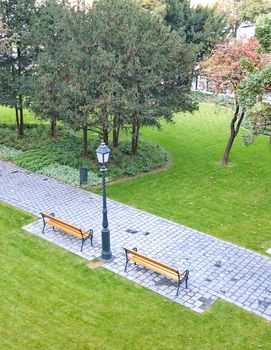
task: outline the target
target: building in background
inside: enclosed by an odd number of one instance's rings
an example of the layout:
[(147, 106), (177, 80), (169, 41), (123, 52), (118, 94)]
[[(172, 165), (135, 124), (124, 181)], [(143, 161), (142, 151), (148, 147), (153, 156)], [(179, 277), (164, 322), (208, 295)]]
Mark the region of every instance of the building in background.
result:
[(247, 21), (241, 24), (237, 30), (237, 34), (236, 37), (238, 40), (247, 39), (251, 38), (255, 36), (256, 28), (251, 22)]

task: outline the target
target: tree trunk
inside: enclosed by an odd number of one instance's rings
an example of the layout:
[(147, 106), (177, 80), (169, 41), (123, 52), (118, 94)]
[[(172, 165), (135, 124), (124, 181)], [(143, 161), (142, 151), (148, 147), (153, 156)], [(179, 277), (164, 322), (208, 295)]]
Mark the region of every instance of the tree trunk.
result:
[(135, 156), (137, 154), (138, 146), (138, 142), (139, 130), (140, 126), (137, 124), (133, 124), (132, 127), (132, 131), (131, 148), (131, 156)]
[(230, 136), (225, 150), (224, 153), (222, 161), (222, 164), (227, 165), (229, 161), (229, 156), (235, 139), (238, 134), (242, 121), (244, 117), (245, 112), (243, 110), (239, 116), (239, 113), (240, 107), (238, 102), (236, 100), (236, 106), (234, 116), (232, 120), (231, 119), (230, 130)]
[(19, 128), (20, 130), (19, 124), (20, 126), (19, 119), (18, 108), (16, 104), (15, 108), (16, 122), (18, 135), (19, 133)]
[(22, 102), (22, 96), (20, 93), (19, 98), (19, 112), (20, 116), (19, 123), (19, 134), (20, 136), (24, 136), (24, 116)]
[(108, 137), (109, 133), (107, 128), (104, 126), (103, 127), (103, 140), (106, 145), (108, 145), (109, 140)]
[[(18, 134), (19, 136), (20, 128), (19, 115), (18, 110), (17, 97), (16, 95), (14, 96), (15, 108), (14, 106), (15, 110), (16, 119), (17, 131)], [(12, 74), (14, 80), (15, 78), (15, 67), (16, 66), (12, 65)]]
[(114, 148), (118, 147), (119, 143), (119, 138), (120, 126), (116, 126), (118, 127), (114, 127), (113, 132), (113, 146)]
[(237, 32), (240, 25), (238, 22), (235, 22), (233, 25), (233, 37), (236, 38), (237, 36)]
[(231, 128), (231, 133), (225, 150), (224, 153), (223, 157), (222, 162), (224, 165), (227, 165), (229, 160), (229, 156), (234, 140), (236, 136), (234, 130), (233, 132)]
[(83, 129), (83, 157), (86, 158), (87, 158), (88, 154), (88, 128), (87, 124), (84, 124)]
[(57, 121), (55, 117), (51, 119), (51, 136), (52, 138), (56, 138), (57, 134)]
[[(19, 95), (19, 112), (20, 116), (19, 125), (19, 135), (22, 136), (24, 135), (24, 122), (23, 105), (23, 98), (21, 92)], [(22, 74), (21, 62), (20, 61), (21, 55), (21, 51), (19, 47), (17, 47), (17, 56), (18, 72), (20, 77)], [(21, 86), (20, 87), (21, 89)]]

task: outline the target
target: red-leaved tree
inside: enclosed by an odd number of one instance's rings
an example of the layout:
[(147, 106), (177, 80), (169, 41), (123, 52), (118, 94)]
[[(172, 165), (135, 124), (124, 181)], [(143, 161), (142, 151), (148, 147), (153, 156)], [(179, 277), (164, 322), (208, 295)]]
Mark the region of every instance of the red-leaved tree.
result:
[(242, 40), (232, 39), (228, 39), (226, 43), (217, 45), (214, 49), (210, 58), (202, 64), (201, 74), (205, 76), (209, 82), (209, 86), (215, 93), (229, 93), (233, 96), (235, 104), (234, 114), (230, 124), (230, 136), (223, 156), (222, 163), (224, 164), (228, 164), (230, 152), (234, 141), (238, 133), (245, 114), (245, 106), (241, 106), (240, 103), (237, 92), (240, 85), (243, 81), (252, 71), (263, 68), (269, 61), (267, 55), (261, 54), (259, 48), (260, 46), (257, 39), (253, 38)]

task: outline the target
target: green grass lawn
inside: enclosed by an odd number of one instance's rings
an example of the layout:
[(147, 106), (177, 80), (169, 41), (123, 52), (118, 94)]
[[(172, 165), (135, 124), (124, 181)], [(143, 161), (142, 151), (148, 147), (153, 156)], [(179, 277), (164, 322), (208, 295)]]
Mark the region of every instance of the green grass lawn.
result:
[(216, 302), (209, 310), (199, 315), (184, 307), (172, 302), (102, 268), (94, 270), (88, 270), (86, 261), (22, 230), (21, 227), (35, 219), (30, 215), (0, 203), (0, 336), (1, 350), (30, 350), (35, 349), (58, 350), (97, 350), (147, 349), (164, 350), (176, 349), (195, 350), (212, 350), (270, 349), (271, 335), (271, 324), (234, 306), (221, 301)]
[[(0, 106), (0, 123), (3, 124), (16, 124), (15, 110), (8, 107)], [(33, 113), (30, 112), (26, 110), (24, 110), (24, 122), (27, 124), (35, 124), (44, 123), (46, 122), (39, 119), (34, 117)]]
[(231, 164), (226, 167), (220, 164), (229, 133), (230, 111), (213, 105), (202, 104), (198, 112), (192, 115), (179, 113), (175, 118), (175, 124), (163, 127), (162, 132), (146, 128), (142, 133), (142, 137), (165, 147), (172, 154), (172, 164), (168, 170), (127, 180), (121, 183), (112, 184), (108, 189), (108, 195), (112, 198), (163, 217), (263, 253), (271, 246), (271, 216), (270, 212), (271, 202), (270, 169), (271, 151), (268, 145), (268, 138), (263, 136), (257, 138), (253, 145), (248, 147), (243, 145), (241, 136), (245, 131), (241, 130), (231, 153)]

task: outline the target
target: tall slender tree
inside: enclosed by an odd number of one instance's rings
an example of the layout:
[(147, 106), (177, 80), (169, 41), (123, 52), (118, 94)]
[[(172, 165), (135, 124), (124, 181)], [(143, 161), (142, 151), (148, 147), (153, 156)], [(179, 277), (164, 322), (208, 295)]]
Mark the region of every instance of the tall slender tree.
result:
[(16, 119), (19, 136), (24, 136), (24, 117), (23, 106), (26, 87), (26, 77), (30, 75), (32, 59), (33, 53), (31, 49), (31, 40), (29, 34), (29, 30), (32, 17), (35, 12), (35, 0), (2, 0), (0, 4), (1, 22), (5, 32), (2, 32), (2, 41), (5, 41), (9, 45), (1, 57), (0, 62), (0, 103), (6, 105), (15, 109)]
[(34, 74), (28, 81), (30, 94), (29, 99), (30, 107), (33, 112), (40, 117), (49, 119), (51, 124), (51, 136), (56, 138), (57, 132), (57, 120), (61, 119), (62, 115), (64, 114), (63, 99), (65, 91), (65, 83), (67, 79), (67, 69), (69, 62), (68, 58), (64, 55), (64, 50), (67, 44), (68, 40), (65, 17), (66, 13), (70, 9), (63, 2), (59, 3), (54, 0), (46, 0), (38, 9), (35, 19), (32, 24), (31, 30), (32, 40), (32, 45), (36, 48), (37, 54), (33, 62), (34, 66)]
[(207, 77), (213, 90), (218, 93), (224, 93), (226, 92), (232, 94), (235, 104), (235, 110), (230, 125), (230, 135), (223, 156), (222, 163), (226, 165), (229, 161), (229, 156), (235, 139), (238, 134), (242, 122), (244, 118), (246, 109), (244, 104), (240, 104), (240, 98), (237, 92), (241, 84), (245, 79), (253, 70), (260, 69), (268, 63), (267, 58), (259, 52), (259, 42), (254, 38), (245, 41), (241, 41), (231, 38), (227, 43), (217, 45), (213, 51), (212, 56), (202, 64), (202, 74)]
[(33, 36), (39, 47), (36, 63), (36, 73), (33, 77), (33, 83), (31, 108), (38, 114), (51, 120), (51, 125), (52, 137), (55, 133), (56, 120), (60, 119), (76, 130), (83, 129), (83, 156), (87, 158), (88, 152), (88, 140), (89, 118), (94, 105), (92, 98), (92, 88), (91, 84), (93, 79), (91, 61), (92, 47), (94, 43), (91, 33), (91, 18), (86, 9), (83, 3), (79, 2), (73, 8), (65, 1), (59, 2), (55, 0), (46, 0), (39, 10), (38, 18), (33, 28)]

